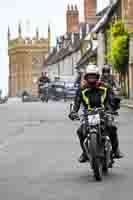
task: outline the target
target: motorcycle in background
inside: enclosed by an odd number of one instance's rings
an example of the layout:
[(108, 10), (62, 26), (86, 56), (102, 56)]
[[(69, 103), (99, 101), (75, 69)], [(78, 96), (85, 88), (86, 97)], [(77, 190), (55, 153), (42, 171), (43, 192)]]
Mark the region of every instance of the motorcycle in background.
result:
[(46, 83), (40, 86), (40, 98), (42, 102), (48, 102), (49, 98), (49, 83)]

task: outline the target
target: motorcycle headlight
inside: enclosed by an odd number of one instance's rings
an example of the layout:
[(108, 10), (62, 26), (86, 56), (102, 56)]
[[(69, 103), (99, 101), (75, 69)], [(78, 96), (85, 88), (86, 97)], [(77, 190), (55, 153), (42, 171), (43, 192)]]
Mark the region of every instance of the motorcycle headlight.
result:
[(97, 129), (95, 128), (90, 128), (89, 132), (90, 134), (93, 133), (97, 133)]

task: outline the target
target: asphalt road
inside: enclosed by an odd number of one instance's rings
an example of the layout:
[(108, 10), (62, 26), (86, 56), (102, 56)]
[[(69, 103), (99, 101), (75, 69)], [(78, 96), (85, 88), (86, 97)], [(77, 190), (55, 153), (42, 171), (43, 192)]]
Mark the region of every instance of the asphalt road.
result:
[(131, 200), (133, 195), (133, 110), (129, 110), (124, 107), (121, 111), (119, 134), (121, 146), (121, 150), (125, 153), (125, 158), (119, 161), (117, 161), (115, 167), (110, 171), (109, 176), (105, 176), (102, 183), (97, 182), (93, 179), (92, 172), (87, 164), (79, 164), (77, 159), (80, 154), (80, 149), (77, 136), (75, 132), (78, 126), (78, 122), (72, 122), (67, 119), (67, 114), (69, 110), (69, 105), (67, 104), (55, 102), (46, 104), (40, 103), (33, 103), (0, 105), (0, 118), (1, 122), (0, 141), (0, 200), (79, 200), (83, 199), (102, 200), (126, 200)]

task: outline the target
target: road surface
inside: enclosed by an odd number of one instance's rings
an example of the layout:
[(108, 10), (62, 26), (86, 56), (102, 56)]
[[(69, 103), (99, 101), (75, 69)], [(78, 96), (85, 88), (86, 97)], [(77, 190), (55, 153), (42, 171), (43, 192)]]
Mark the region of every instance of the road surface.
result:
[(82, 164), (78, 163), (77, 159), (81, 152), (80, 149), (78, 139), (75, 132), (78, 126), (78, 122), (71, 122), (67, 117), (69, 109), (69, 104), (61, 102), (57, 102), (45, 104), (37, 102), (39, 103), (24, 103), (0, 105), (0, 118), (1, 122), (0, 145), (0, 199), (3, 200), (82, 200), (80, 199), (107, 200), (117, 199), (124, 200), (131, 200), (133, 195), (133, 110), (129, 110), (125, 108), (121, 109), (120, 126), (119, 132), (121, 147), (121, 151), (125, 152), (125, 158), (119, 161), (117, 161), (115, 167), (110, 172), (109, 176), (105, 176), (102, 182), (96, 182), (93, 178), (92, 173), (87, 164)]

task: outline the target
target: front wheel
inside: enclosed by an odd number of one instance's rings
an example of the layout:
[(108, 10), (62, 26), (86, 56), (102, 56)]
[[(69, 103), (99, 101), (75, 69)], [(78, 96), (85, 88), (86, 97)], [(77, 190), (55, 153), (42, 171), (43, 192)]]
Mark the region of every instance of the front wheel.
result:
[(41, 98), (41, 101), (44, 102), (46, 100), (43, 98)]
[(91, 134), (90, 139), (90, 145), (91, 161), (91, 165), (93, 170), (94, 176), (97, 181), (101, 181), (102, 179), (102, 161), (100, 157), (98, 157), (98, 153), (97, 142), (97, 137), (95, 133), (93, 134)]
[(47, 104), (49, 100), (49, 99), (47, 97), (46, 102)]
[(49, 99), (48, 94), (45, 98), (45, 102), (48, 103)]

